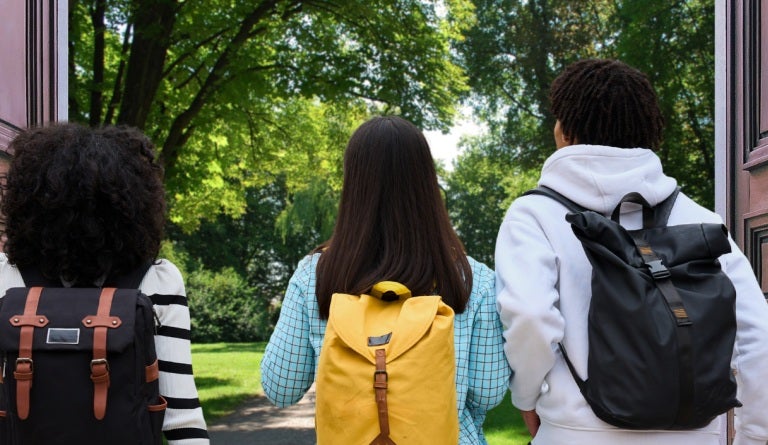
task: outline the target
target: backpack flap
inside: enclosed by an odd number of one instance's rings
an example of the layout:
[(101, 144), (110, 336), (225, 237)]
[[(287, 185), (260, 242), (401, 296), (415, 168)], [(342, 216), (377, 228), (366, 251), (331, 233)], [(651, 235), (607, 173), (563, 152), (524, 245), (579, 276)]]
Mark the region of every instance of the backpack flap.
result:
[[(98, 313), (101, 288), (43, 288), (35, 314), (48, 320), (44, 326), (35, 326), (33, 332), (32, 353), (47, 351), (92, 351), (94, 339), (94, 318)], [(138, 290), (118, 289), (111, 301), (106, 332), (106, 349), (108, 353), (123, 351), (133, 343), (133, 338)], [(22, 328), (14, 320), (24, 314), (29, 288), (11, 288), (7, 292), (0, 307), (0, 351), (18, 353)]]
[[(376, 362), (374, 349), (383, 348), (386, 352), (387, 362), (392, 361), (409, 349), (425, 335), (435, 321), (436, 315), (446, 315), (446, 308), (452, 312), (449, 306), (442, 305), (440, 296), (421, 296), (417, 298), (402, 298), (397, 301), (388, 301), (366, 294), (358, 296), (346, 294), (334, 294), (332, 298), (329, 323), (333, 325), (336, 333), (347, 345), (373, 364)], [(392, 340), (375, 348), (369, 345), (369, 337), (380, 337), (390, 335)]]
[[(8, 376), (15, 383), (17, 417), (23, 421), (28, 419), (33, 408), (32, 398), (51, 391), (46, 386), (52, 379), (42, 379), (38, 377), (58, 375), (69, 389), (77, 381), (70, 377), (62, 377), (73, 371), (90, 369), (90, 376), (93, 398), (93, 416), (98, 420), (105, 418), (111, 377), (109, 360), (115, 356), (111, 353), (126, 351), (133, 343), (136, 305), (138, 290), (118, 291), (114, 288), (53, 288), (33, 287), (9, 289), (3, 298), (0, 310), (0, 349), (13, 371)], [(65, 355), (72, 358), (65, 367), (61, 367), (62, 361), (53, 359)], [(33, 406), (39, 406), (39, 399)], [(37, 389), (33, 395), (33, 386)]]
[(708, 223), (696, 224), (687, 224), (632, 231), (625, 230), (620, 224), (592, 211), (566, 214), (566, 220), (570, 223), (575, 235), (582, 241), (598, 243), (607, 249), (621, 261), (636, 267), (642, 267), (644, 262), (633, 241), (633, 236), (637, 236), (653, 246), (658, 255), (663, 258), (665, 266), (669, 267), (697, 260), (713, 260), (724, 254), (732, 252), (728, 238), (726, 226), (719, 224)]

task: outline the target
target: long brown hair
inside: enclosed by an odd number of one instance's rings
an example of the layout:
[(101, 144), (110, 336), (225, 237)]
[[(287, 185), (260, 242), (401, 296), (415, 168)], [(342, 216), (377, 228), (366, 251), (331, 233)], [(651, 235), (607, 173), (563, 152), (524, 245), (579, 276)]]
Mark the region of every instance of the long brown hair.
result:
[(434, 164), (427, 141), (421, 131), (408, 121), (394, 116), (372, 118), (359, 127), (352, 136), (347, 146), (344, 159), (344, 180), (337, 221), (331, 239), (317, 249), (321, 254), (317, 267), (316, 295), (321, 318), (328, 319), (331, 296), (335, 291), (356, 294), (367, 292), (378, 280), (400, 281), (416, 295), (441, 295), (444, 301), (458, 313), (464, 312), (472, 286), (472, 273), (462, 245), (450, 222), (440, 191)]

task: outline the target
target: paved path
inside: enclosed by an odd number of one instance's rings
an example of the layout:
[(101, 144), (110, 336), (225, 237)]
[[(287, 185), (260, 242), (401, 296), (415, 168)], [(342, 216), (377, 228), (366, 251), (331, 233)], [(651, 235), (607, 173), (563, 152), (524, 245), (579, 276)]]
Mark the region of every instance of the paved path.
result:
[(208, 427), (212, 445), (315, 445), (314, 419), (315, 395), (313, 387), (299, 403), (290, 407), (281, 409), (274, 406), (263, 396), (254, 398), (239, 408), (236, 412), (217, 421)]

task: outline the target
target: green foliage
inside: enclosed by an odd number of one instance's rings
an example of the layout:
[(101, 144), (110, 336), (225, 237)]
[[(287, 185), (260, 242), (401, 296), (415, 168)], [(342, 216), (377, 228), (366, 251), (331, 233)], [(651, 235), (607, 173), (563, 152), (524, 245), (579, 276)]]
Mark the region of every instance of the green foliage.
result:
[[(447, 0), (443, 2), (371, 0), (332, 0), (316, 1), (280, 0), (257, 2), (154, 0), (78, 0), (70, 7), (70, 120), (95, 123), (122, 123), (139, 127), (149, 134), (159, 147), (159, 160), (165, 166), (172, 222), (190, 232), (202, 221), (220, 214), (239, 217), (247, 205), (243, 196), (246, 189), (263, 187), (283, 173), (290, 194), (301, 188), (310, 177), (334, 178), (335, 156), (325, 150), (331, 147), (340, 152), (337, 136), (345, 132), (334, 131), (334, 123), (360, 122), (370, 112), (399, 113), (425, 127), (446, 129), (450, 124), (457, 98), (468, 91), (463, 70), (452, 61), (451, 44), (472, 21), (470, 0)], [(95, 13), (102, 2), (106, 8), (103, 17)]]
[(284, 241), (290, 237), (301, 237), (308, 240), (306, 252), (331, 237), (335, 223), (339, 193), (331, 188), (327, 181), (314, 177), (304, 188), (296, 192), (286, 207), (277, 218), (276, 225)]
[(479, 118), (488, 125), (493, 149), (486, 152), (487, 156), (508, 158), (522, 169), (538, 168), (554, 149), (552, 134), (554, 120), (549, 112), (548, 91), (550, 83), (566, 65), (578, 59), (590, 57), (618, 58), (647, 73), (659, 96), (667, 126), (663, 147), (659, 153), (667, 173), (677, 178), (690, 196), (705, 205), (713, 204), (714, 104), (714, 0), (626, 0), (622, 1), (594, 0), (575, 2), (564, 0), (475, 0), (477, 21), (457, 48), (467, 69), (473, 93), (471, 101)]
[(226, 341), (247, 341), (266, 340), (271, 333), (278, 314), (271, 298), (277, 298), (277, 293), (268, 293), (256, 285), (250, 285), (246, 279), (232, 267), (224, 266), (214, 270), (204, 268), (203, 258), (192, 255), (184, 249), (184, 243), (165, 242), (159, 256), (173, 262), (179, 269), (184, 277), (192, 328), (192, 341), (196, 343), (206, 343)]
[(493, 140), (487, 137), (478, 137), (465, 142), (465, 147), (463, 152), (454, 163), (454, 170), (446, 176), (446, 204), (455, 227), (469, 255), (491, 267), (494, 265), (495, 240), (500, 224), (512, 198), (535, 185), (538, 171), (526, 172), (514, 166), (505, 158), (488, 156), (487, 153), (494, 151)]
[[(230, 122), (217, 124), (213, 121), (202, 126), (208, 136), (203, 141), (191, 139), (185, 148), (186, 155), (178, 160), (179, 174), (166, 180), (166, 187), (175, 193), (170, 217), (172, 222), (186, 232), (192, 232), (204, 220), (211, 220), (220, 214), (233, 218), (240, 218), (248, 208), (247, 190), (266, 187), (278, 180), (283, 181), (286, 193), (290, 195), (305, 190), (318, 177), (336, 191), (340, 188), (343, 149), (350, 134), (367, 116), (367, 111), (363, 106), (335, 108), (312, 100), (298, 99), (271, 104), (272, 116), (261, 115), (254, 109), (242, 110), (249, 120), (247, 132)], [(274, 196), (278, 199), (288, 199), (284, 196)]]
[(227, 268), (217, 272), (200, 269), (192, 271), (187, 277), (188, 302), (192, 321), (192, 341), (196, 343), (223, 342), (237, 342), (267, 339), (272, 329), (271, 316), (269, 308), (270, 302), (256, 296), (255, 289), (248, 285), (245, 280), (232, 269)]
[(187, 234), (176, 227), (171, 227), (171, 235), (179, 248), (195, 259), (200, 266), (210, 270), (233, 269), (253, 287), (261, 298), (271, 299), (282, 293), (293, 270), (300, 259), (329, 236), (335, 215), (336, 201), (333, 194), (328, 196), (324, 202), (311, 191), (328, 185), (314, 181), (292, 194), (288, 190), (285, 179), (281, 176), (272, 183), (260, 188), (250, 188), (245, 191), (247, 206), (244, 213), (237, 217), (220, 215), (213, 220), (203, 222), (197, 230)]
[(666, 173), (677, 178), (684, 191), (703, 205), (714, 208), (714, 0), (661, 1), (623, 0), (617, 11), (617, 19), (622, 31), (615, 42), (616, 56), (646, 73), (657, 91), (666, 123), (665, 140), (659, 153)]
[[(312, 249), (330, 236), (334, 221), (337, 199), (327, 182), (313, 181), (291, 195), (288, 191), (284, 177), (279, 177), (275, 182), (261, 188), (250, 188), (245, 191), (247, 206), (244, 213), (237, 217), (220, 215), (211, 221), (204, 221), (196, 231), (188, 234), (172, 226), (170, 232), (175, 241), (173, 254), (188, 270), (188, 289), (193, 321), (193, 335), (203, 341), (259, 340), (265, 338), (273, 327), (277, 313), (274, 303), (280, 300), (297, 262)], [(247, 325), (234, 328), (224, 326), (241, 321)]]
[(593, 0), (579, 3), (565, 0), (475, 0), (477, 23), (466, 32), (466, 39), (457, 46), (467, 70), (472, 91), (472, 104), (476, 115), (488, 126), (491, 137), (495, 138), (494, 151), (490, 155), (509, 158), (522, 168), (538, 168), (554, 148), (552, 142), (552, 131), (555, 121), (549, 112), (548, 87), (562, 67), (579, 58), (595, 56), (611, 37), (608, 16), (613, 1)]

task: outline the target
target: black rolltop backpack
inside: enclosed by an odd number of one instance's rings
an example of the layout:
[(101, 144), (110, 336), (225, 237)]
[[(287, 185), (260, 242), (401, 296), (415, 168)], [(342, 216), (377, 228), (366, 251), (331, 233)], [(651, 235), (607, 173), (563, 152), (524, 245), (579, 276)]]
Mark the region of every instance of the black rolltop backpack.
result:
[[(556, 200), (571, 211), (565, 216), (592, 266), (592, 293), (588, 315), (588, 379), (581, 379), (568, 357), (565, 347), (560, 345), (563, 356), (581, 392), (597, 417), (610, 424), (627, 429), (645, 430), (649, 429), (678, 430), (701, 428), (729, 409), (741, 405), (736, 398), (736, 384), (730, 364), (736, 335), (735, 292), (733, 285), (722, 269), (718, 257), (731, 251), (727, 230), (724, 225), (707, 223), (668, 226), (667, 222), (679, 190), (653, 208), (639, 193), (630, 193), (621, 200), (610, 217), (585, 209), (551, 189), (539, 187), (526, 194), (541, 194)], [(620, 210), (623, 203), (640, 204), (643, 212), (643, 229), (626, 231), (619, 223)]]

